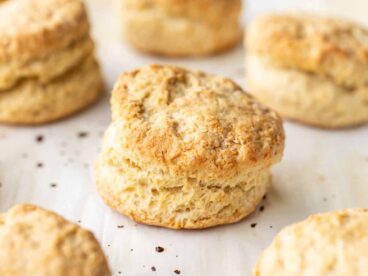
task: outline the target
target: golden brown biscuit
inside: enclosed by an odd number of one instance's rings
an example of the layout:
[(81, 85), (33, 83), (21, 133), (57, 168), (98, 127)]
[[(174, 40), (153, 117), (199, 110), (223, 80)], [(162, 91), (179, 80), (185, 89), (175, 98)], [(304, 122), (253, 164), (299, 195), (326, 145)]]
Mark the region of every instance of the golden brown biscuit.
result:
[(303, 275), (324, 276), (328, 275), (341, 276), (366, 276), (368, 269), (368, 210), (364, 209), (352, 209), (350, 210), (340, 211), (310, 216), (307, 220), (284, 228), (276, 237), (270, 246), (263, 253), (259, 259), (253, 274), (255, 276), (267, 276), (271, 275), (276, 276), (296, 276)]
[(121, 0), (122, 12), (123, 31), (125, 39), (134, 47), (142, 51), (157, 54), (168, 56), (199, 56), (208, 55), (220, 52), (232, 47), (239, 42), (241, 35), (241, 30), (239, 21), (241, 12), (241, 0), (235, 0), (125, 0)]
[(99, 193), (111, 207), (137, 221), (149, 224), (173, 228), (204, 228), (238, 221), (252, 212), (267, 190), (270, 180), (269, 170), (272, 165), (280, 160), (284, 145), (284, 134), (281, 120), (276, 114), (258, 103), (231, 80), (206, 74), (202, 72), (192, 72), (178, 67), (151, 65), (122, 75), (115, 86), (111, 101), (112, 105), (113, 121), (105, 135), (102, 147), (102, 152), (96, 166), (96, 180)]
[(58, 77), (45, 85), (41, 85), (39, 81), (33, 79), (21, 81), (13, 88), (0, 92), (0, 122), (10, 124), (25, 124), (32, 125), (52, 122), (68, 116), (83, 109), (87, 106), (94, 103), (100, 97), (103, 87), (103, 83), (98, 65), (93, 57), (90, 57), (77, 67)]
[(364, 123), (368, 121), (368, 39), (368, 30), (356, 24), (343, 20), (306, 14), (271, 14), (260, 17), (254, 21), (248, 29), (246, 41), (247, 53), (246, 63), (247, 73), (247, 82), (252, 93), (264, 103), (274, 108), (284, 116), (299, 121), (313, 125), (333, 128), (350, 126)]
[(89, 34), (89, 25), (84, 4), (79, 0), (21, 0), (17, 1), (10, 1), (1, 6), (0, 13), (0, 121), (4, 123), (31, 124), (37, 124), (49, 122), (65, 117), (91, 104), (102, 91), (102, 77), (97, 63), (94, 56), (94, 44)]
[(54, 213), (32, 205), (17, 205), (11, 209), (6, 213), (0, 214), (0, 274), (4, 276), (38, 275), (40, 276), (47, 275), (62, 276), (66, 275), (77, 276), (98, 276), (111, 275), (108, 266), (106, 259), (97, 241), (92, 233), (83, 229), (77, 225), (67, 221), (58, 215)]

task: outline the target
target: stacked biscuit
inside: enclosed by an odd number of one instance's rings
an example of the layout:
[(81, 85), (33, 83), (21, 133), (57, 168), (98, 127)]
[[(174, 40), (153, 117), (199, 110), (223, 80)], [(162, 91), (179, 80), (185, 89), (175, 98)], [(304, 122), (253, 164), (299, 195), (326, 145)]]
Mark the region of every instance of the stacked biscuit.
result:
[(124, 0), (120, 0), (121, 4), (123, 29), (124, 36), (127, 41), (136, 48), (145, 52), (153, 53), (168, 56), (199, 56), (212, 54), (223, 51), (233, 46), (238, 43), (241, 37), (240, 19), (241, 11), (241, 0), (235, 0)]
[(113, 120), (105, 135), (100, 156), (96, 168), (96, 177), (97, 189), (107, 203), (113, 208), (137, 221), (149, 224), (173, 228), (204, 228), (238, 221), (252, 212), (265, 194), (270, 184), (270, 167), (279, 161), (282, 155), (284, 144), (284, 134), (281, 119), (273, 112), (261, 105), (229, 79), (214, 76), (199, 72), (193, 72), (176, 67), (152, 65), (122, 75), (115, 86), (111, 100)]
[(0, 6), (0, 122), (20, 124), (36, 124), (50, 122), (67, 116), (93, 103), (101, 93), (102, 87), (102, 80), (99, 68), (94, 56), (94, 44), (89, 34), (89, 25), (87, 15), (83, 3), (78, 0), (22, 0), (18, 1), (9, 1)]
[(258, 18), (249, 28), (246, 41), (247, 49), (247, 84), (254, 95), (264, 103), (272, 107), (286, 117), (312, 125), (331, 128), (352, 126), (368, 122), (368, 30), (358, 25), (344, 20), (307, 14), (270, 14)]
[(98, 243), (92, 233), (79, 227), (79, 226), (67, 221), (55, 213), (30, 205), (17, 205), (11, 209), (6, 213), (0, 214), (0, 275), (4, 276), (27, 275), (47, 275), (62, 276), (66, 275), (85, 276), (106, 276), (111, 275), (107, 263), (106, 259)]

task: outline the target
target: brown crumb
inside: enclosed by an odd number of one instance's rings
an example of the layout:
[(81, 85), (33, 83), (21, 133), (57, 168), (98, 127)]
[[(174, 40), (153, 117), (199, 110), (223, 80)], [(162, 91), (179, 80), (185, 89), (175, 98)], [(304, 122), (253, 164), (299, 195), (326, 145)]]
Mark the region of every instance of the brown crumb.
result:
[(37, 143), (42, 143), (44, 140), (44, 136), (40, 135), (37, 135), (35, 139)]
[(265, 208), (264, 206), (261, 206), (259, 210), (261, 211), (259, 212), (263, 212)]
[(151, 270), (155, 272), (156, 270), (155, 266), (153, 266), (152, 265)]
[(55, 188), (57, 187), (57, 184), (56, 183), (52, 183), (51, 182), (50, 187)]
[(177, 274), (181, 274), (181, 271), (177, 269), (173, 271), (175, 272), (173, 273)]
[(89, 133), (85, 132), (82, 131), (78, 133), (78, 137), (80, 138), (84, 138), (88, 136), (88, 134)]
[(37, 167), (39, 168), (43, 167), (43, 163), (39, 162), (38, 164), (37, 162)]
[(266, 200), (267, 199), (267, 195), (265, 194), (262, 199), (262, 200)]
[(253, 228), (255, 228), (257, 225), (257, 223), (252, 223), (251, 226)]
[(158, 246), (155, 248), (156, 252), (160, 253), (164, 252), (164, 248), (160, 246)]
[(120, 228), (118, 229), (123, 228), (124, 228), (124, 225), (118, 225), (117, 228)]

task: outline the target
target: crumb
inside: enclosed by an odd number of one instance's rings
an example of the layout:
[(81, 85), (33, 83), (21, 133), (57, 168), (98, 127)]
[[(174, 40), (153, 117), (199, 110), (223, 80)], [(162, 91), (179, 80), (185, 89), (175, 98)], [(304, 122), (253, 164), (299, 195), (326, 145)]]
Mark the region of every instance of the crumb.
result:
[(42, 143), (44, 140), (44, 136), (42, 135), (37, 135), (35, 139), (37, 143)]
[(124, 228), (124, 225), (118, 225), (117, 228), (122, 229), (120, 228)]
[(37, 162), (37, 167), (39, 168), (43, 167), (43, 163), (39, 162), (38, 164)]
[(135, 250), (131, 249), (129, 250), (132, 252)]
[(79, 223), (81, 223), (81, 220), (76, 221)]
[(118, 274), (121, 274), (121, 271), (118, 271)]
[(151, 270), (155, 272), (156, 270), (155, 266), (153, 266), (152, 265)]
[(255, 228), (257, 225), (257, 223), (252, 223), (251, 226), (253, 228)]
[(52, 183), (51, 182), (50, 187), (55, 188), (57, 187), (57, 184), (56, 183)]
[(323, 197), (323, 201), (326, 202), (327, 202), (327, 198), (325, 197)]
[(264, 206), (261, 206), (259, 210), (261, 211), (259, 212), (263, 212), (265, 208)]
[(88, 134), (89, 133), (85, 132), (82, 131), (78, 133), (78, 137), (80, 138), (84, 138), (88, 136)]
[(175, 272), (173, 273), (177, 274), (181, 274), (181, 271), (177, 269), (173, 271)]
[(265, 194), (262, 199), (262, 200), (266, 200), (267, 199), (267, 195)]
[(274, 228), (272, 227), (274, 226), (269, 226), (270, 229)]
[(164, 252), (164, 248), (160, 246), (158, 246), (155, 248), (156, 252), (160, 253)]
[(112, 245), (109, 244), (106, 246), (110, 247)]

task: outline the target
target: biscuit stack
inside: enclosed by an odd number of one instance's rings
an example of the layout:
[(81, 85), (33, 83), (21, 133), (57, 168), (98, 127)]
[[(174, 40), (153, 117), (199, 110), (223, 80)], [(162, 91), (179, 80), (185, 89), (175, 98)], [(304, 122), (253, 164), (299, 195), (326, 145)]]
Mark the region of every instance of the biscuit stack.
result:
[(66, 275), (91, 276), (111, 276), (106, 259), (98, 243), (92, 233), (83, 229), (77, 225), (67, 221), (58, 215), (54, 213), (32, 205), (17, 205), (11, 209), (6, 213), (0, 214), (0, 275), (6, 276), (23, 275), (45, 275), (62, 276)]
[(85, 8), (82, 2), (78, 0), (21, 0), (7, 2), (0, 7), (0, 122), (18, 124), (37, 124), (50, 122), (67, 116), (93, 103), (101, 93), (103, 83), (98, 65), (94, 56), (94, 44), (89, 34), (89, 24)]
[(249, 28), (246, 41), (247, 49), (247, 83), (251, 91), (259, 100), (273, 108), (285, 117), (316, 126), (334, 128), (352, 126), (368, 122), (368, 30), (358, 25), (344, 20), (305, 14), (271, 14), (259, 17)]
[(119, 0), (121, 3), (123, 32), (126, 40), (134, 47), (142, 51), (157, 54), (168, 56), (199, 56), (212, 54), (223, 51), (236, 45), (239, 41), (241, 37), (240, 17), (241, 13), (241, 0), (235, 0), (125, 0)]
[(206, 74), (201, 72), (193, 72), (177, 67), (151, 65), (122, 75), (115, 86), (111, 100), (113, 120), (105, 135), (100, 156), (96, 168), (96, 177), (97, 189), (107, 203), (113, 208), (139, 222), (172, 228), (204, 228), (238, 221), (252, 212), (265, 194), (270, 184), (270, 167), (281, 159), (284, 146), (284, 134), (281, 119), (273, 112), (261, 105), (231, 80)]

